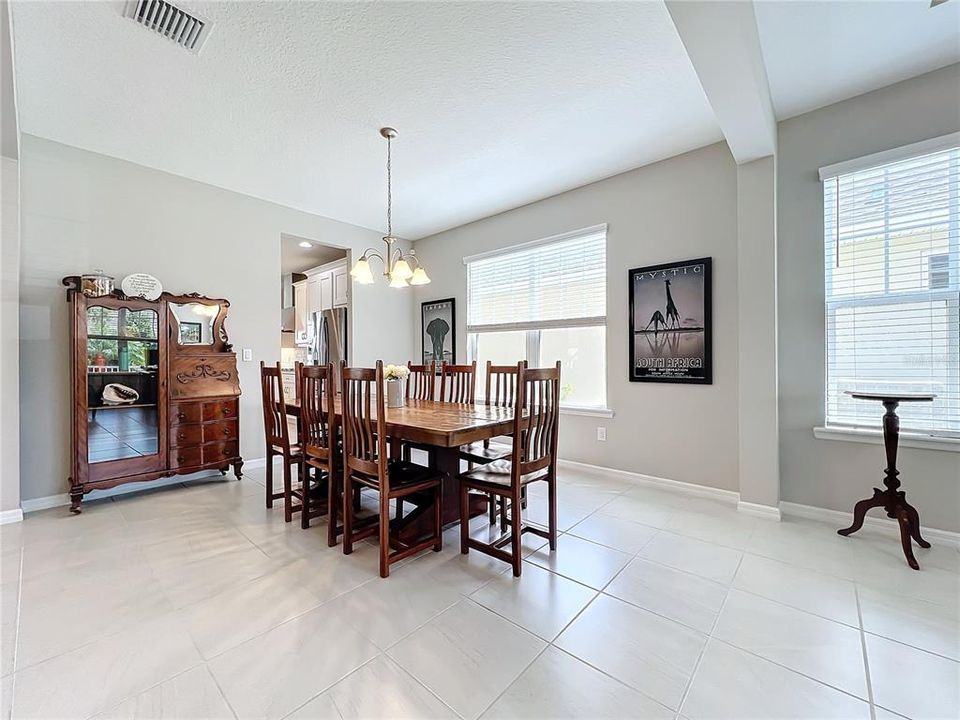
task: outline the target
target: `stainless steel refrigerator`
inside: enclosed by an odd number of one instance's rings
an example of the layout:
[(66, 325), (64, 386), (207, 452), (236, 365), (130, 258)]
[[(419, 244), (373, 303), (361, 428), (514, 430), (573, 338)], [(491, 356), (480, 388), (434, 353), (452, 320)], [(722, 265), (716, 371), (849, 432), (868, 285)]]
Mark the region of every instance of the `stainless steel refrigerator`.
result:
[(310, 363), (323, 365), (329, 363), (338, 367), (341, 360), (348, 363), (347, 348), (347, 308), (334, 308), (315, 313), (312, 318), (314, 331), (310, 351)]

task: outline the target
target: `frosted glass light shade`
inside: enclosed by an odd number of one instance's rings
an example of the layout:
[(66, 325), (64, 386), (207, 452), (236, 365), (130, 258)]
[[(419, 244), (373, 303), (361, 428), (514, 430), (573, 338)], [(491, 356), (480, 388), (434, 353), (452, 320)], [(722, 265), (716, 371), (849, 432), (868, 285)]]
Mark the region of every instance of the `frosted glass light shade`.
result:
[(408, 287), (408, 283), (405, 278), (401, 277), (394, 273), (395, 274), (391, 274), (389, 286), (395, 288), (403, 288)]
[(390, 277), (398, 277), (406, 281), (413, 276), (413, 272), (406, 260), (401, 258), (395, 263)]
[(422, 267), (418, 267), (413, 271), (413, 275), (409, 281), (409, 285), (423, 285), (428, 284), (432, 281), (430, 279)]
[(374, 280), (368, 261), (364, 258), (360, 258), (354, 265), (350, 272), (351, 277), (353, 277), (355, 281), (361, 284), (372, 284)]

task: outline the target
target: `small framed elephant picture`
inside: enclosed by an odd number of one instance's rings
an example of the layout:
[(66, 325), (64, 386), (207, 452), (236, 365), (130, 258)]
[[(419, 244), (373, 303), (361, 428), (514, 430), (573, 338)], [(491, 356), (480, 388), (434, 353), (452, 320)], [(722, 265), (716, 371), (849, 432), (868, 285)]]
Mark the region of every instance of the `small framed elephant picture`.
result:
[(449, 298), (441, 300), (423, 302), (421, 306), (422, 332), (422, 361), (425, 365), (435, 361), (438, 374), (443, 363), (456, 363), (455, 298)]

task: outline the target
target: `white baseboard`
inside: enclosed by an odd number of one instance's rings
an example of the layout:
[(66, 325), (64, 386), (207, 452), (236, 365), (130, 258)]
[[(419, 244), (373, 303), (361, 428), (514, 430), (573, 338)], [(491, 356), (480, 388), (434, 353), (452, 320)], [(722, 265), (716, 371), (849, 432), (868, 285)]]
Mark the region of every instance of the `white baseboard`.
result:
[(777, 521), (781, 521), (781, 511), (779, 507), (748, 502), (740, 500), (737, 504), (737, 510), (742, 513), (760, 518)]
[(262, 457), (249, 460), (244, 460), (243, 469), (254, 468), (264, 468), (266, 465), (266, 461), (265, 457)]
[(19, 522), (23, 521), (23, 511), (20, 507), (15, 509), (4, 511), (0, 511), (0, 525)]
[(685, 494), (717, 500), (736, 505), (739, 501), (739, 493), (733, 491), (663, 478), (622, 470), (593, 465), (569, 460), (559, 459), (558, 466), (578, 469), (609, 474), (630, 479), (644, 485), (661, 487)]
[[(84, 502), (118, 496), (141, 491), (185, 483), (191, 480), (217, 476), (220, 471), (210, 471), (187, 476), (177, 476), (144, 482), (130, 483), (103, 490), (95, 490), (84, 496)], [(68, 493), (59, 494), (20, 501), (23, 513), (32, 512), (69, 505), (71, 501)]]
[[(839, 511), (783, 501), (779, 504), (781, 511), (785, 515), (820, 521), (836, 526), (838, 530), (850, 525), (853, 518), (852, 512)], [(960, 533), (921, 526), (921, 531), (924, 538), (931, 542), (951, 546), (960, 549)], [(864, 526), (895, 538), (900, 538), (899, 524), (893, 519), (868, 515), (865, 519)]]

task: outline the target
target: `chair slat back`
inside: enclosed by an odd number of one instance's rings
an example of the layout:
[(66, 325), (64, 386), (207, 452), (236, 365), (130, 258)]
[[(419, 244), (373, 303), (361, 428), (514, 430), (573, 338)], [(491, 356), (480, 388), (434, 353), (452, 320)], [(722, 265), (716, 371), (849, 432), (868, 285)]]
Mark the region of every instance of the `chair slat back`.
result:
[(261, 360), (261, 388), (264, 423), (265, 440), (268, 445), (277, 446), (285, 450), (289, 450), (289, 431), (287, 423), (286, 404), (283, 389), (282, 375), (279, 362), (274, 366), (268, 366)]
[(385, 421), (383, 367), (382, 361), (378, 361), (375, 369), (341, 367), (341, 405), (342, 429), (344, 444), (344, 463), (348, 472), (352, 470), (365, 475), (379, 478), (382, 483), (386, 475), (386, 463), (387, 459)]
[(308, 365), (299, 367), (299, 379), (298, 392), (301, 414), (301, 442), (305, 453), (311, 457), (325, 459), (331, 459), (336, 446), (335, 399), (334, 374), (332, 364), (320, 366)]
[(445, 402), (458, 403), (475, 403), (476, 360), (469, 365), (458, 365), (443, 363), (441, 371), (441, 379), (440, 400)]
[(493, 365), (491, 361), (486, 362), (486, 405), (497, 407), (513, 407), (515, 403), (520, 365), (526, 367), (526, 360), (518, 365)]
[(406, 381), (406, 398), (420, 400), (434, 400), (435, 386), (436, 366), (434, 362), (422, 365), (413, 365), (412, 362), (408, 362), (408, 369), (410, 373)]
[(560, 366), (559, 360), (555, 368), (529, 369), (520, 364), (519, 369), (517, 400), (515, 408), (514, 458), (513, 471), (515, 482), (519, 482), (520, 476), (548, 467), (555, 468), (559, 418)]
[(295, 398), (298, 402), (300, 399), (301, 383), (302, 371), (305, 364), (299, 361), (295, 361), (294, 365), (295, 379), (295, 387), (294, 385)]

